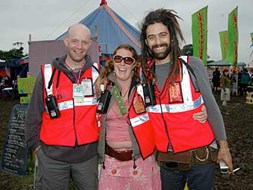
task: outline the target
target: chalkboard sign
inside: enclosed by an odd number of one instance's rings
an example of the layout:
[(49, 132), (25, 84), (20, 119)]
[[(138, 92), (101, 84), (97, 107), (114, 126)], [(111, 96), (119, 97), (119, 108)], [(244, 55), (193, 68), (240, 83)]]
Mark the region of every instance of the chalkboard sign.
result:
[(25, 141), (25, 120), (27, 109), (27, 105), (20, 104), (16, 104), (13, 108), (8, 124), (8, 131), (3, 149), (1, 168), (2, 170), (13, 174), (20, 175), (25, 175), (26, 171), (26, 166), (28, 150)]

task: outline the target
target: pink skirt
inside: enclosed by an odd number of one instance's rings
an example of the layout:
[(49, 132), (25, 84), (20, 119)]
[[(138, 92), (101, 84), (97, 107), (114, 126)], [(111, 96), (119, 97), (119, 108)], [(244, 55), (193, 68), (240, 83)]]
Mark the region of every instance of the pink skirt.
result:
[(121, 162), (114, 158), (107, 155), (105, 155), (105, 160), (104, 165), (106, 169), (100, 168), (99, 181), (99, 185), (98, 189), (101, 190), (161, 190), (161, 186), (160, 171), (159, 167), (156, 162), (154, 156), (150, 156), (144, 160), (140, 158), (135, 161), (136, 167), (135, 169), (133, 168), (134, 164), (133, 160)]

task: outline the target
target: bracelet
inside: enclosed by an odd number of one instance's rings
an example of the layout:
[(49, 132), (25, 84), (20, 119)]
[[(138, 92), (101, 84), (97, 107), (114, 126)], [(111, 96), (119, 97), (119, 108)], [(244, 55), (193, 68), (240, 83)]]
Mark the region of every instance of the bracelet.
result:
[(220, 148), (219, 151), (229, 152), (231, 150), (228, 148)]

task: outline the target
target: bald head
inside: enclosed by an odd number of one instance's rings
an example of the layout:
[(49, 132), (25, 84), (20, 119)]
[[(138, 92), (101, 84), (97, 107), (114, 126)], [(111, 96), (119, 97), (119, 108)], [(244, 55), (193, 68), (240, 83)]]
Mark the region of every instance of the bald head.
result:
[(82, 33), (90, 39), (91, 36), (90, 31), (87, 26), (84, 25), (80, 23), (75, 24), (71, 25), (68, 29), (67, 37), (74, 35), (78, 32), (78, 33)]
[(90, 47), (92, 42), (91, 37), (90, 31), (85, 25), (78, 23), (79, 24), (75, 24), (69, 27), (68, 30), (67, 34), (64, 40), (64, 43), (67, 49), (67, 60), (68, 64), (73, 66), (83, 64), (84, 57), (85, 57)]

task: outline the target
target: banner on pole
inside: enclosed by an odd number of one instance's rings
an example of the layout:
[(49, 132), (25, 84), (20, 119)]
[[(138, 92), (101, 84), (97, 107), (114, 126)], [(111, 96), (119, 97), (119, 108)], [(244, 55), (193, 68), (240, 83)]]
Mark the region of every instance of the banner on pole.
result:
[(228, 52), (226, 60), (228, 62), (233, 63), (233, 66), (237, 66), (238, 50), (238, 7), (237, 7), (229, 14), (228, 21)]
[(220, 39), (220, 43), (222, 55), (222, 60), (226, 60), (228, 49), (228, 32), (226, 31), (221, 31), (223, 32), (219, 32)]
[(192, 30), (193, 48), (193, 55), (200, 58), (206, 66), (207, 62), (207, 11), (208, 7), (206, 6), (192, 15)]

